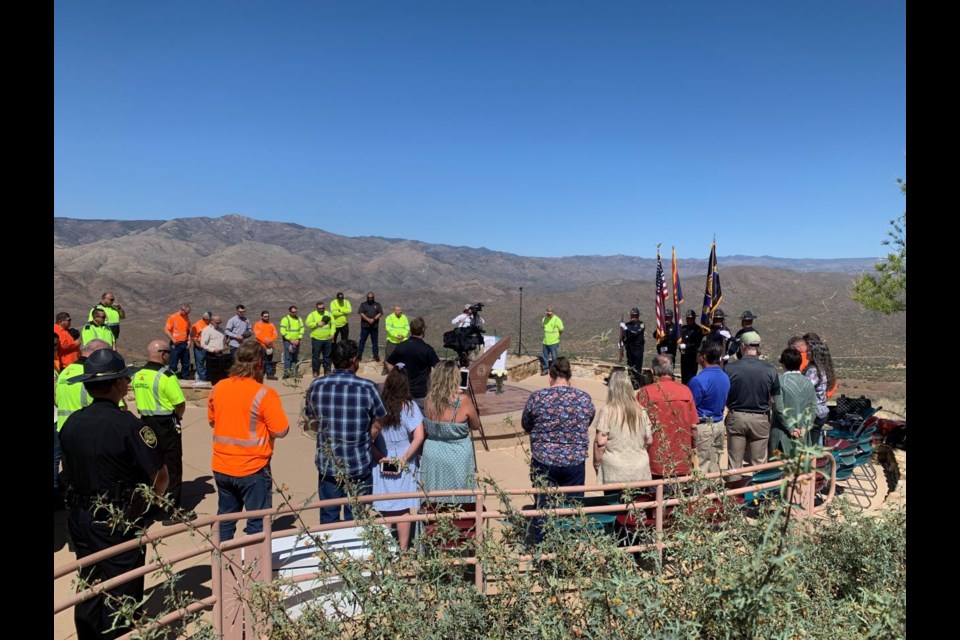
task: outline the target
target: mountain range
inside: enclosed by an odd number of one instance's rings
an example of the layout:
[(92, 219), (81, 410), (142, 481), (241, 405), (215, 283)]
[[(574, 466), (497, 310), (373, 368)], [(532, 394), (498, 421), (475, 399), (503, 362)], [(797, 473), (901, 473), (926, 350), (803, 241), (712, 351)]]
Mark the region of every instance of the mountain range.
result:
[[(304, 317), (319, 299), (329, 301), (341, 289), (357, 308), (367, 290), (374, 290), (386, 310), (399, 302), (409, 316), (423, 315), (428, 323), (428, 340), (439, 346), (441, 333), (465, 303), (483, 302), (488, 331), (510, 336), (533, 353), (539, 351), (539, 322), (546, 304), (554, 306), (568, 328), (563, 337), (566, 348), (584, 357), (615, 358), (616, 325), (629, 308), (637, 305), (652, 334), (656, 259), (622, 255), (606, 256), (582, 255), (560, 258), (528, 257), (481, 248), (432, 244), (407, 239), (370, 236), (346, 237), (295, 224), (263, 221), (232, 214), (226, 216), (133, 221), (54, 218), (54, 312), (65, 310), (83, 318), (105, 289), (114, 291), (128, 313), (120, 343), (131, 346), (162, 333), (163, 319), (185, 301), (192, 303), (195, 318), (206, 308), (229, 318), (236, 303), (243, 302), (254, 319), (261, 308), (270, 309), (277, 322), (291, 302), (300, 305)], [(749, 309), (760, 316), (756, 327), (779, 349), (792, 334), (816, 331), (829, 341), (837, 359), (883, 369), (905, 366), (905, 313), (888, 317), (861, 309), (850, 298), (853, 277), (872, 268), (876, 258), (798, 259), (739, 255), (718, 257), (728, 323), (736, 329), (740, 312)], [(709, 247), (704, 247), (704, 259), (679, 258), (678, 267), (686, 297), (682, 309), (700, 310)], [(519, 288), (523, 287), (522, 337)], [(355, 320), (352, 338), (360, 332)]]

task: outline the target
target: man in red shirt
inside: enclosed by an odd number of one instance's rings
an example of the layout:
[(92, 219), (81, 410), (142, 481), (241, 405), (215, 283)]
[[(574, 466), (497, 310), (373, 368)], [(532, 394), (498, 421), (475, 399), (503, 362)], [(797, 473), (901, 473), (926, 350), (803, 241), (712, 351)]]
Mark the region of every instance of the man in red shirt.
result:
[(258, 342), (264, 347), (266, 355), (265, 366), (266, 379), (273, 380), (278, 380), (275, 374), (276, 364), (273, 357), (274, 349), (274, 345), (277, 339), (278, 335), (276, 327), (270, 321), (270, 313), (266, 310), (261, 312), (261, 319), (253, 325), (253, 331)]
[(80, 353), (80, 343), (71, 336), (69, 332), (72, 320), (70, 314), (66, 312), (59, 312), (55, 319), (54, 332), (58, 338), (57, 356), (60, 363), (60, 369), (62, 369), (78, 360)]
[(648, 450), (651, 472), (654, 479), (670, 476), (682, 476), (690, 473), (691, 461), (696, 450), (696, 425), (700, 422), (692, 394), (687, 386), (675, 381), (673, 375), (673, 362), (670, 354), (658, 354), (652, 359), (653, 382), (642, 387), (637, 394), (637, 399), (647, 412), (653, 427), (653, 441)]

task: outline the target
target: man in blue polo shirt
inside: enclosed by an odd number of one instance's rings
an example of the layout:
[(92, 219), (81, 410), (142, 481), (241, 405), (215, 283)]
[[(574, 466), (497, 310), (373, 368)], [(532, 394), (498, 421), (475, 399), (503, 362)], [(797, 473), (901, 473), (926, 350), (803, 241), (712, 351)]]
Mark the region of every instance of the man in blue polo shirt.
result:
[(719, 461), (724, 444), (725, 429), (724, 422), (724, 411), (730, 387), (730, 380), (720, 364), (723, 353), (723, 345), (717, 341), (703, 341), (697, 355), (698, 363), (703, 369), (687, 383), (693, 396), (700, 422), (697, 427), (696, 448), (701, 471), (705, 473), (722, 471)]

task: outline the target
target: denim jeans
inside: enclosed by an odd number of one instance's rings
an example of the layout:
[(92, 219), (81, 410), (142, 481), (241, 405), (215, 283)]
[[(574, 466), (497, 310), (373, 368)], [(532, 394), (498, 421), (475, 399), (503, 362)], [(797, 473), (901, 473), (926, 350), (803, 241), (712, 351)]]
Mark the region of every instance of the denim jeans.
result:
[[(272, 507), (272, 476), (269, 464), (251, 475), (239, 477), (213, 471), (218, 493), (218, 508), (217, 515), (241, 512), (245, 507), (248, 512)], [(233, 540), (237, 525), (235, 521), (220, 522), (220, 541)], [(263, 532), (263, 518), (248, 518), (244, 532), (248, 535)]]
[(358, 356), (362, 358), (366, 342), (368, 336), (370, 336), (371, 340), (372, 351), (374, 359), (379, 359), (378, 327), (368, 328), (361, 325), (358, 349)]
[(276, 368), (276, 364), (274, 361), (274, 353), (265, 356), (265, 376), (275, 376)]
[(550, 364), (558, 357), (558, 349), (559, 343), (551, 345), (544, 344), (542, 354), (540, 357), (541, 363), (541, 371), (548, 371)]
[[(294, 345), (289, 341), (283, 338), (283, 352), (284, 374), (285, 377), (289, 377), (294, 367), (294, 363), (298, 361), (299, 355), (300, 345)], [(291, 347), (293, 347), (293, 351), (291, 351)]]
[(197, 375), (201, 381), (207, 381), (206, 360), (206, 353), (201, 347), (194, 346), (193, 349)]
[[(335, 476), (319, 475), (318, 490), (319, 498), (323, 500), (347, 497)], [(365, 476), (349, 478), (350, 483), (354, 486), (357, 496), (372, 495), (372, 472), (368, 472)], [(341, 506), (330, 506), (320, 508), (320, 525), (340, 521)], [(346, 503), (343, 507), (343, 521), (354, 520), (354, 516), (350, 505)]]
[[(177, 373), (179, 378), (186, 379), (189, 377), (190, 363), (189, 342), (180, 342), (176, 343), (170, 342), (171, 350), (169, 365), (169, 369), (175, 373)], [(178, 373), (178, 365), (180, 369)]]
[(331, 340), (319, 340), (311, 337), (312, 349), (312, 371), (314, 375), (318, 374), (320, 370), (321, 358), (325, 375), (330, 372), (331, 362), (330, 358), (332, 347)]
[[(585, 462), (569, 466), (555, 466), (543, 464), (531, 459), (531, 479), (535, 487), (538, 480), (548, 486), (576, 486), (585, 484)], [(534, 542), (539, 543), (542, 539), (542, 532), (543, 518), (532, 518), (533, 536)], [(551, 496), (543, 494), (537, 494), (535, 503), (538, 508), (550, 507)], [(572, 497), (584, 497), (583, 491), (560, 494), (562, 501)]]

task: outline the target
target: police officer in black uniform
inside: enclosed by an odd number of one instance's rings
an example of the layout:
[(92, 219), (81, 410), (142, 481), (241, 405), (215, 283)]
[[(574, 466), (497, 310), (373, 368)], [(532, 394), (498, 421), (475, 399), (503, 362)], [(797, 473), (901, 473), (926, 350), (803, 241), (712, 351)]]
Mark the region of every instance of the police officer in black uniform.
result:
[[(160, 495), (167, 489), (168, 477), (162, 452), (158, 447), (156, 434), (138, 418), (120, 409), (118, 403), (128, 391), (131, 377), (138, 369), (126, 366), (122, 357), (111, 349), (101, 349), (90, 355), (84, 363), (84, 374), (70, 379), (70, 383), (82, 383), (93, 400), (90, 405), (69, 415), (60, 433), (63, 464), (62, 476), (67, 486), (68, 528), (78, 558), (82, 558), (124, 542), (137, 539), (145, 504), (134, 492), (138, 485), (144, 484)], [(144, 581), (142, 577), (106, 591), (76, 605), (74, 615), (78, 640), (113, 638), (123, 635), (130, 628), (120, 628), (104, 634), (113, 624), (112, 615), (118, 607), (117, 598), (129, 597), (138, 602), (143, 599)], [(109, 579), (144, 565), (146, 549), (141, 546), (80, 569), (79, 575), (87, 586)]]
[(747, 310), (742, 313), (740, 317), (742, 328), (734, 335), (735, 339), (739, 341), (743, 334), (749, 331), (758, 331), (753, 325), (753, 320), (759, 317)]
[[(723, 356), (721, 360), (722, 366), (729, 360), (730, 356), (729, 350), (732, 334), (725, 323), (725, 315), (722, 309), (717, 308), (713, 315), (710, 329), (704, 340), (709, 341), (717, 341), (721, 343)], [(740, 343), (734, 343), (735, 346)]]
[(635, 307), (630, 310), (630, 320), (626, 323), (621, 322), (620, 326), (619, 353), (619, 361), (623, 362), (624, 352), (626, 352), (628, 369), (634, 388), (638, 390), (641, 385), (641, 377), (645, 339), (644, 335), (645, 327), (644, 323), (639, 320), (640, 309)]
[(681, 342), (680, 346), (681, 356), (681, 378), (683, 385), (697, 375), (698, 369), (697, 355), (704, 337), (703, 329), (696, 321), (697, 316), (695, 310), (688, 310), (686, 314), (686, 323), (681, 328)]
[(675, 366), (676, 352), (677, 352), (676, 325), (674, 321), (674, 315), (673, 311), (669, 309), (665, 311), (665, 336), (663, 340), (658, 343), (658, 353), (666, 353), (670, 355)]

